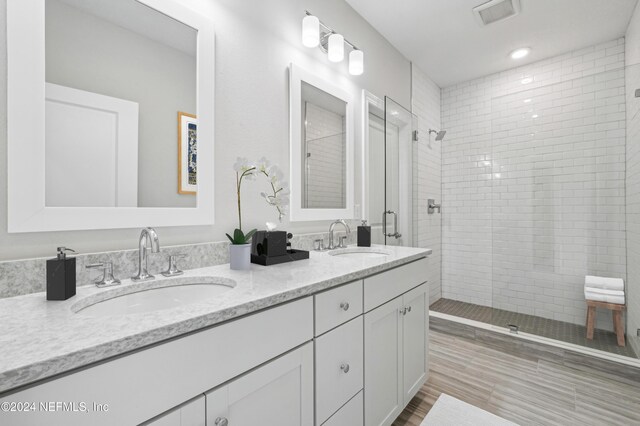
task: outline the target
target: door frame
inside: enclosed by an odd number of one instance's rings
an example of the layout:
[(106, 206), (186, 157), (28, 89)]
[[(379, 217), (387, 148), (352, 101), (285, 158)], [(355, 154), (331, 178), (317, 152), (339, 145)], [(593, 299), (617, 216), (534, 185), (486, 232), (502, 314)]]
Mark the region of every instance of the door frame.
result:
[[(370, 123), (369, 116), (372, 112), (386, 122), (386, 115), (384, 98), (380, 98), (364, 89), (362, 95), (362, 125), (361, 132), (363, 140), (361, 146), (361, 168), (363, 177), (361, 188), (362, 218), (370, 223), (371, 213), (369, 209), (370, 169), (369, 164), (369, 135)], [(400, 225), (399, 231), (403, 236), (406, 247), (413, 245), (413, 165), (412, 161), (413, 155), (413, 144), (412, 135), (408, 135), (412, 140), (410, 145), (400, 143), (399, 160), (408, 162), (403, 169), (405, 173), (400, 173), (400, 189), (399, 200), (401, 209), (399, 221)], [(409, 110), (405, 108), (412, 116), (413, 120), (409, 125), (412, 132), (416, 116)], [(398, 103), (389, 98), (398, 105), (403, 106)], [(387, 207), (385, 194), (385, 208)]]
[(365, 90), (362, 90), (362, 117), (361, 121), (362, 125), (361, 133), (363, 136), (363, 142), (361, 145), (361, 168), (363, 175), (361, 191), (362, 215), (363, 220), (367, 220), (371, 224), (369, 208), (369, 183), (370, 171), (368, 159), (369, 157), (369, 133), (370, 123), (369, 116), (372, 112), (383, 120), (385, 119), (384, 109), (384, 100)]

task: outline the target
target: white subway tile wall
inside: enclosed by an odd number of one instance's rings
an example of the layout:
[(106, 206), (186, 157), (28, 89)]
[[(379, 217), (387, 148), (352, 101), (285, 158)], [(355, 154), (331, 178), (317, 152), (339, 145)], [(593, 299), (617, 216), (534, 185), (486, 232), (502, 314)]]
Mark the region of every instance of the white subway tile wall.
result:
[(413, 209), (414, 223), (414, 245), (418, 247), (431, 248), (433, 253), (428, 259), (428, 273), (427, 278), (430, 288), (430, 304), (442, 298), (441, 287), (441, 213), (427, 214), (427, 199), (432, 198), (439, 204), (442, 198), (441, 185), (441, 152), (442, 142), (436, 142), (433, 135), (429, 135), (428, 129), (441, 129), (440, 88), (416, 67), (412, 65), (412, 111), (418, 118), (419, 141), (414, 143), (414, 157), (413, 161), (414, 185)]
[(305, 208), (346, 208), (345, 175), (346, 171), (345, 164), (346, 146), (344, 117), (338, 114), (307, 102), (306, 107), (306, 159), (307, 175), (303, 196), (306, 200)]
[[(448, 134), (442, 146), (442, 188), (443, 210), (442, 250), (442, 294), (447, 298), (575, 323), (584, 323), (586, 309), (583, 292), (584, 274), (626, 278), (625, 233), (625, 121), (624, 44), (623, 38), (446, 88), (442, 90), (442, 123)], [(610, 328), (611, 322), (608, 312), (599, 312), (598, 327)]]

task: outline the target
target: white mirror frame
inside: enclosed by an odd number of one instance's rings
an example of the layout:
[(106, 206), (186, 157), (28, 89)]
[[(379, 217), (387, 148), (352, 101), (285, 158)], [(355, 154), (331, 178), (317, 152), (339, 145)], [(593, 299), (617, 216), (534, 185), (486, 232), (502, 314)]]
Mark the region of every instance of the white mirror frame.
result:
[[(198, 133), (198, 183), (197, 208), (74, 207), (45, 207), (45, 0), (7, 0), (8, 110), (8, 233), (127, 228), (137, 228), (147, 226), (181, 226), (214, 224), (214, 218), (214, 28), (212, 22), (207, 18), (173, 0), (136, 0), (139, 2), (197, 30), (197, 95)], [(69, 182), (69, 191), (73, 190), (73, 182)]]
[[(355, 165), (354, 134), (354, 100), (352, 95), (347, 91), (330, 83), (321, 77), (294, 64), (290, 64), (290, 176), (291, 188), (290, 221), (308, 221), (346, 219), (354, 219), (354, 169)], [(302, 169), (301, 162), (303, 146), (302, 134), (301, 90), (303, 81), (345, 102), (346, 156), (345, 162), (346, 166), (346, 204), (344, 209), (318, 209), (302, 208)]]

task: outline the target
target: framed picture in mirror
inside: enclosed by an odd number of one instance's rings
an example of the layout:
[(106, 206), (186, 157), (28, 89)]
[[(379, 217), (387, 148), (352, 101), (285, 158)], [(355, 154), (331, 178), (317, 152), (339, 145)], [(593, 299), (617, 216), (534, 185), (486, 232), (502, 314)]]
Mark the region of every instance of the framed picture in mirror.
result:
[(197, 191), (197, 119), (196, 115), (183, 112), (178, 112), (178, 194), (196, 195)]

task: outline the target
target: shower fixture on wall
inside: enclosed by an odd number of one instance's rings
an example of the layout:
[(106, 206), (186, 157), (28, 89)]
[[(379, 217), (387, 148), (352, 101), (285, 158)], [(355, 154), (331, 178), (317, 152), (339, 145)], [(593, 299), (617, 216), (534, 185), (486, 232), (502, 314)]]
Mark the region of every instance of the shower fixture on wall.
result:
[(433, 134), (432, 133), (436, 134), (435, 141), (440, 141), (444, 139), (446, 132), (445, 130), (439, 130), (441, 131), (430, 129), (429, 130), (429, 134)]

